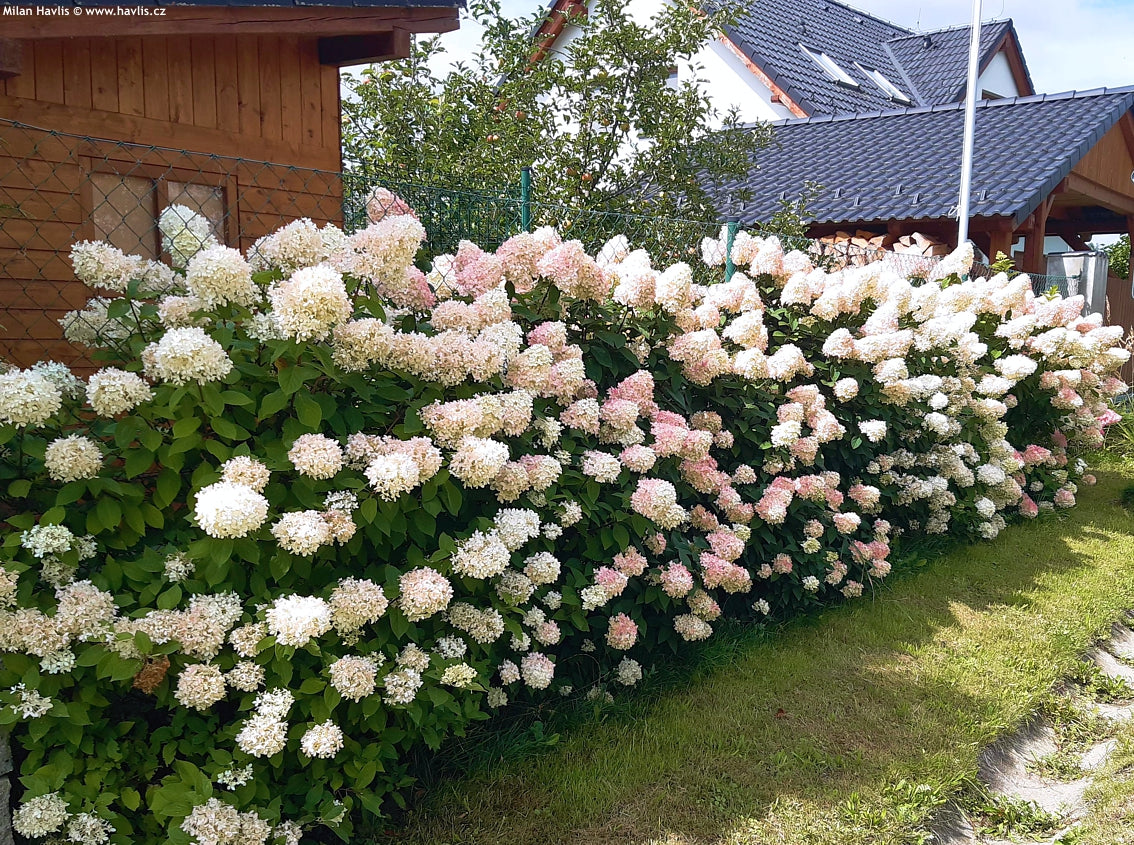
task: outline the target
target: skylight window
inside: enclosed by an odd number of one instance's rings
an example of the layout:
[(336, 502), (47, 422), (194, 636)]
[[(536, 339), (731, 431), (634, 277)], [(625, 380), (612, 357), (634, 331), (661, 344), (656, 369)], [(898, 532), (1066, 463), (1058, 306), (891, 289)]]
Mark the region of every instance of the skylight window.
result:
[(800, 43), (801, 49), (834, 81), (843, 85), (854, 88), (860, 87), (858, 83), (828, 55), (822, 52), (810, 49)]
[(912, 102), (909, 96), (903, 92), (883, 74), (879, 71), (856, 62), (860, 70), (870, 79), (893, 101), (903, 104), (908, 105)]

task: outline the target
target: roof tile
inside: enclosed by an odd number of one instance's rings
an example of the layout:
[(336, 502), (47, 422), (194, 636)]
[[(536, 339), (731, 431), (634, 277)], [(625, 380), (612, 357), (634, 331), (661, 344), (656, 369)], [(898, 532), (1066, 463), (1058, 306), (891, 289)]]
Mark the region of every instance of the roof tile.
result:
[[(807, 182), (817, 182), (822, 188), (808, 210), (816, 223), (853, 223), (906, 218), (944, 218), (955, 214), (961, 153), (964, 109), (962, 103), (833, 117), (828, 115), (773, 123), (773, 143), (758, 153), (748, 176), (710, 188), (720, 208), (750, 223), (766, 220), (779, 209), (778, 196), (800, 197)], [(1134, 107), (1134, 86), (981, 102), (977, 104), (972, 194), (980, 216), (1008, 216), (1020, 223), (1117, 121)], [(731, 199), (745, 190), (754, 198), (740, 207)]]

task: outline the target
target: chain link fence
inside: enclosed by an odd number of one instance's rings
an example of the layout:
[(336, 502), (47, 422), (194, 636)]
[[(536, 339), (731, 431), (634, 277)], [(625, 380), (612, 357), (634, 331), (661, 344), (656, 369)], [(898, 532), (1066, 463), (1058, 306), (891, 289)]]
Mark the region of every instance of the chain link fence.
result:
[[(348, 229), (366, 224), (365, 199), (372, 187), (381, 185), (404, 199), (417, 212), (429, 235), (421, 258), (426, 262), (439, 254), (455, 252), (461, 240), (469, 240), (487, 250), (494, 249), (514, 233), (541, 226), (555, 226), (564, 239), (578, 239), (594, 254), (613, 236), (624, 235), (633, 248), (644, 248), (659, 266), (681, 260), (697, 265), (703, 237), (728, 239), (728, 232), (737, 233), (735, 221), (704, 221), (574, 208), (541, 201), (529, 173), (519, 173), (514, 183), (495, 186), (441, 185), (426, 178), (367, 166), (344, 173), (345, 220)], [(913, 278), (928, 278), (944, 256), (926, 256), (821, 239), (764, 229), (757, 234), (778, 236), (786, 248), (807, 252), (819, 266), (832, 270), (881, 262), (898, 274)], [(1072, 277), (1031, 274), (1034, 290), (1039, 295), (1053, 288), (1067, 296)], [(989, 278), (996, 273), (988, 264), (974, 263), (971, 276)], [(698, 281), (711, 282), (717, 277), (706, 277)]]
[(47, 358), (82, 367), (91, 366), (84, 349), (68, 342), (61, 320), (82, 333), (85, 320), (75, 315), (90, 307), (93, 321), (109, 304), (76, 280), (70, 261), (70, 245), (83, 240), (104, 240), (128, 254), (168, 263), (157, 225), (158, 216), (167, 207), (178, 204), (206, 218), (217, 241), (247, 251), (262, 236), (295, 219), (306, 217), (317, 223), (342, 223), (342, 182), (340, 173), (154, 146), (138, 145), (42, 129), (0, 118), (0, 356), (23, 367)]
[[(656, 267), (685, 260), (703, 284), (722, 280), (733, 268), (707, 268), (699, 259), (702, 238), (730, 239), (737, 230), (736, 222), (677, 219), (573, 208), (541, 201), (528, 172), (518, 174), (513, 184), (498, 186), (443, 184), (417, 175), (357, 167), (343, 173), (153, 146), (139, 145), (43, 129), (0, 118), (0, 357), (22, 367), (46, 359), (84, 368), (93, 366), (85, 348), (70, 342), (105, 325), (115, 303), (97, 295), (76, 279), (70, 260), (71, 245), (81, 240), (104, 240), (126, 253), (169, 264), (156, 222), (164, 208), (177, 204), (206, 218), (217, 241), (248, 252), (261, 237), (296, 219), (307, 218), (318, 225), (333, 223), (353, 232), (369, 223), (366, 202), (371, 190), (379, 185), (403, 198), (416, 212), (429, 234), (418, 261), (425, 270), (436, 255), (456, 252), (462, 239), (492, 251), (514, 233), (554, 225), (565, 239), (579, 239), (592, 254), (617, 234), (650, 254)], [(832, 269), (881, 261), (907, 277), (928, 277), (939, 258), (903, 254), (779, 233), (787, 248), (809, 252), (817, 264)], [(1054, 287), (1067, 292), (1067, 277), (1032, 276), (1037, 294)], [(989, 267), (976, 265), (973, 275), (989, 275)]]

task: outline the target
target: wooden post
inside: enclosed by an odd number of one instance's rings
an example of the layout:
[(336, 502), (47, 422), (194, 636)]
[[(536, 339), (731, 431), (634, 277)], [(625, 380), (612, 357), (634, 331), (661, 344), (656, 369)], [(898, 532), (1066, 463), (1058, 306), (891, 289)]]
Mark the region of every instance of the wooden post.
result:
[[(1131, 244), (1134, 244), (1134, 215), (1129, 215), (1126, 217), (1127, 229), (1127, 235)], [(1127, 279), (1134, 284), (1134, 250), (1128, 250), (1129, 254)]]
[(1004, 228), (998, 228), (990, 230), (990, 252), (989, 256), (990, 262), (995, 262), (997, 257), (997, 253), (1001, 252), (1010, 258), (1012, 255), (1013, 233), (1010, 229)]
[(1046, 233), (1046, 225), (1051, 203), (1051, 197), (1044, 199), (1036, 209), (1032, 216), (1032, 226), (1027, 235), (1023, 265), (1022, 269), (1026, 272), (1036, 274), (1043, 274), (1046, 269), (1044, 262), (1044, 241)]

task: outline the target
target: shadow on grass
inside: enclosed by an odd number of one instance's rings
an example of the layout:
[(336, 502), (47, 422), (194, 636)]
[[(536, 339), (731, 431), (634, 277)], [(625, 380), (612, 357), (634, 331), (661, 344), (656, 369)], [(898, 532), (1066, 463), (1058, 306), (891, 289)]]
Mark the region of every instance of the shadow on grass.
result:
[[(1111, 471), (1083, 495), (1079, 509), (1007, 530), (996, 542), (954, 548), (926, 563), (910, 563), (872, 598), (796, 619), (773, 630), (725, 626), (711, 644), (695, 652), (693, 666), (666, 664), (646, 688), (612, 706), (535, 710), (451, 745), (421, 771), (423, 796), (398, 829), (372, 838), (379, 843), (636, 843), (663, 836), (672, 843), (713, 841), (732, 832), (735, 842), (758, 842), (778, 815), (801, 805), (878, 787), (898, 777), (933, 780), (974, 770), (979, 748), (1016, 726), (1106, 623), (1134, 601), (1134, 574), (1125, 572), (1125, 552), (1106, 554), (1117, 538), (1131, 533), (1130, 515), (1116, 502), (1125, 479)], [(549, 735), (565, 731), (565, 738), (549, 748)]]

